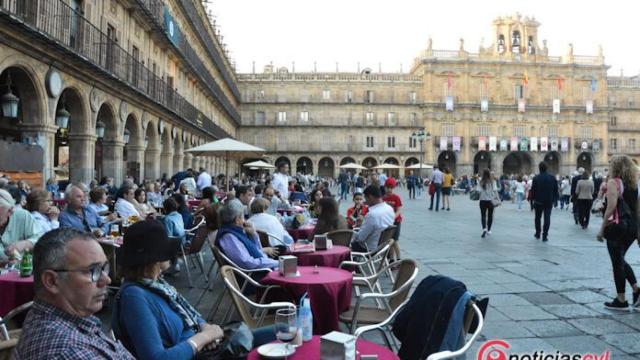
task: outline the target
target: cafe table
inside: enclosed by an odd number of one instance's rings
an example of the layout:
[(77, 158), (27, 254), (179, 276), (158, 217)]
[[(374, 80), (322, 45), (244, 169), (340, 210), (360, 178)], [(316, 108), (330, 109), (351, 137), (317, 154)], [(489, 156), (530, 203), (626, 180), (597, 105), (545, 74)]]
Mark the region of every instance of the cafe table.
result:
[(118, 250), (123, 243), (123, 236), (119, 236), (114, 238), (110, 237), (106, 237), (98, 238), (98, 242), (99, 242), (104, 251), (110, 266), (110, 271), (109, 276), (111, 279), (111, 285), (116, 287), (120, 285), (120, 282), (117, 276), (117, 254)]
[(298, 257), (298, 266), (320, 266), (338, 268), (340, 264), (344, 261), (350, 260), (350, 248), (345, 246), (333, 245), (332, 247), (325, 250), (318, 250), (311, 252), (306, 252), (292, 253), (292, 255)]
[(311, 237), (315, 230), (315, 225), (313, 224), (308, 224), (300, 226), (297, 229), (291, 228), (286, 229), (293, 239), (295, 241), (302, 239), (305, 240), (311, 240)]
[(269, 273), (260, 281), (266, 285), (277, 285), (283, 288), (288, 300), (298, 303), (303, 294), (307, 293), (310, 300), (313, 317), (313, 333), (322, 335), (335, 330), (339, 330), (339, 314), (350, 309), (352, 290), (352, 273), (340, 269), (328, 267), (320, 267), (298, 266), (299, 277), (285, 277), (275, 270)]
[(33, 276), (25, 277), (21, 277), (18, 271), (9, 271), (1, 275), (0, 276), (0, 316), (4, 317), (9, 312), (13, 309), (34, 299), (34, 290), (33, 285), (34, 281)]
[[(398, 356), (386, 347), (359, 338), (356, 343), (356, 350), (357, 354), (356, 359), (360, 359), (361, 356), (366, 355), (377, 355), (377, 360), (399, 360)], [(313, 336), (312, 340), (308, 341), (297, 347), (295, 353), (287, 357), (288, 360), (316, 360), (320, 359), (320, 336)], [(247, 356), (247, 360), (258, 360), (262, 359), (258, 352), (258, 348), (254, 348)]]

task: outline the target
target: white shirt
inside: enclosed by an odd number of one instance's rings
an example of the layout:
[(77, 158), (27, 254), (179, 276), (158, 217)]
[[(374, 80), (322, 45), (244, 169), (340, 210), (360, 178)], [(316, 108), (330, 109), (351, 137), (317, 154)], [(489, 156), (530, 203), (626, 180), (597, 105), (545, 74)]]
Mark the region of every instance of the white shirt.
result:
[(133, 205), (133, 204), (123, 198), (119, 198), (116, 203), (114, 208), (117, 213), (120, 217), (127, 218), (130, 216), (135, 216), (133, 215), (140, 217), (140, 215)]
[(185, 183), (187, 191), (192, 195), (196, 193), (197, 186), (194, 178), (190, 177), (187, 177), (180, 182), (179, 186)]
[[(249, 221), (253, 224), (256, 230), (262, 231), (275, 236), (286, 244), (288, 245), (293, 243), (293, 239), (285, 229), (278, 219), (274, 216), (266, 213), (260, 213), (254, 215), (250, 217)], [(284, 245), (272, 237), (269, 237), (270, 246)]]
[(289, 179), (288, 175), (280, 173), (275, 173), (273, 174), (272, 185), (274, 189), (274, 190), (278, 191), (283, 199), (288, 199), (289, 197), (288, 184)]
[(517, 181), (515, 185), (515, 192), (518, 193), (523, 193), (524, 195), (525, 189), (525, 182), (523, 181)]
[(395, 214), (393, 208), (385, 202), (380, 203), (369, 207), (359, 231), (353, 240), (353, 242), (357, 242), (371, 250), (373, 250), (377, 248), (382, 231), (388, 227), (394, 224)]
[(384, 186), (387, 179), (387, 176), (383, 173), (381, 173), (378, 179), (379, 183), (380, 186)]
[(59, 228), (59, 222), (56, 220), (51, 220), (47, 217), (37, 211), (32, 211), (31, 214), (36, 222), (40, 228), (40, 232), (43, 233)]
[(211, 175), (209, 175), (206, 171), (201, 173), (198, 177), (197, 182), (197, 186), (198, 190), (201, 190), (212, 185), (212, 180)]

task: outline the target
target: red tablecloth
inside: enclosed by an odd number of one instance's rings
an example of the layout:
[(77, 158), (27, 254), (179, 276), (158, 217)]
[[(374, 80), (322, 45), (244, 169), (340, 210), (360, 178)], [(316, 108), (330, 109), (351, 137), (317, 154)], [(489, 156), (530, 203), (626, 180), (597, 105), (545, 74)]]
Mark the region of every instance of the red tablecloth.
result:
[(53, 199), (52, 201), (54, 205), (60, 208), (63, 208), (66, 204), (65, 200), (63, 199)]
[(321, 250), (313, 252), (291, 254), (298, 258), (298, 266), (320, 266), (338, 268), (341, 262), (345, 261), (350, 259), (350, 248), (343, 246), (335, 245), (331, 248), (326, 250)]
[(200, 205), (201, 201), (200, 199), (192, 199), (187, 201), (188, 205), (188, 207), (190, 210), (194, 210), (195, 209)]
[(33, 276), (21, 278), (18, 271), (11, 271), (0, 276), (0, 316), (4, 316), (13, 309), (23, 304), (33, 300), (34, 296), (33, 280)]
[(293, 237), (294, 241), (296, 241), (300, 239), (313, 240), (309, 238), (314, 234), (315, 226), (310, 224), (308, 225), (304, 225), (300, 227), (297, 229), (293, 229), (291, 228), (287, 229), (288, 233)]
[(306, 291), (309, 296), (312, 309), (314, 334), (324, 334), (339, 329), (339, 314), (349, 309), (351, 301), (352, 287), (352, 274), (344, 270), (326, 267), (318, 267), (319, 274), (313, 274), (314, 267), (299, 266), (297, 270), (301, 273), (299, 277), (285, 277), (280, 275), (278, 271), (269, 272), (260, 282), (269, 285), (278, 285), (284, 288), (289, 297), (288, 301), (293, 301), (297, 303)]
[[(379, 360), (397, 360), (400, 358), (387, 348), (365, 340), (359, 339), (356, 344), (356, 350), (360, 356), (365, 355), (371, 355), (376, 354)], [(296, 352), (287, 358), (290, 360), (316, 360), (320, 359), (320, 336), (314, 336), (312, 340), (304, 343), (296, 348)], [(260, 360), (261, 358), (256, 348), (251, 351), (247, 356), (247, 360)]]

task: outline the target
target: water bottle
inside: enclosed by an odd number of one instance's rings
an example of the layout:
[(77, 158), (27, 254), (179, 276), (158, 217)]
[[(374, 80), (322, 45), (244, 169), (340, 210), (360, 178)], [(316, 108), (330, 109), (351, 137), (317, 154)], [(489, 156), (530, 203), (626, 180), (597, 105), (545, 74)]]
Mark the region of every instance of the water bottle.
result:
[(302, 337), (303, 341), (310, 341), (313, 336), (313, 317), (311, 309), (310, 300), (305, 292), (301, 300), (301, 306), (299, 312), (299, 317), (302, 330)]

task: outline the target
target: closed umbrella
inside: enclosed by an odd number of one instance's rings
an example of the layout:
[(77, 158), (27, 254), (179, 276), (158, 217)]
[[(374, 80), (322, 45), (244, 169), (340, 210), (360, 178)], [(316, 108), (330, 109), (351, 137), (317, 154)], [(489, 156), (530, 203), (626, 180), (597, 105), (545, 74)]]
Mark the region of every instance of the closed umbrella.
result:
[(229, 138), (225, 138), (223, 139), (208, 143), (186, 150), (186, 152), (191, 153), (195, 156), (201, 156), (205, 155), (212, 156), (220, 156), (224, 158), (226, 163), (225, 173), (227, 181), (227, 191), (229, 191), (229, 186), (230, 182), (229, 175), (229, 162), (232, 158), (237, 160), (248, 157), (261, 157), (267, 150), (240, 141)]
[(432, 169), (433, 167), (432, 165), (416, 163), (416, 164), (411, 165), (405, 168), (410, 169)]

